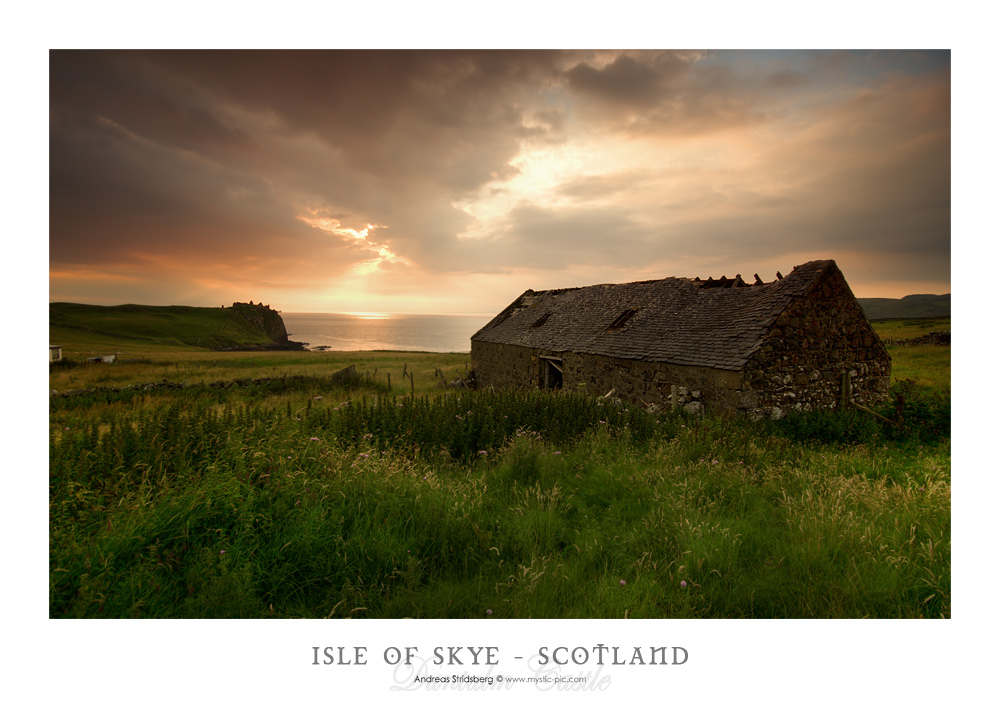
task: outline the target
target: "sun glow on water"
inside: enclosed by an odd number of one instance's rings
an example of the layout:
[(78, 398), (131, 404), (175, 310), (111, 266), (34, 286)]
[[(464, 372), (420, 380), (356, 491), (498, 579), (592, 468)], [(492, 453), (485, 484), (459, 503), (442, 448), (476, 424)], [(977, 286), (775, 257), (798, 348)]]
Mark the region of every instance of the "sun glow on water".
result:
[(390, 313), (372, 312), (348, 312), (346, 313), (342, 313), (359, 319), (374, 320), (379, 320), (392, 319), (396, 316)]

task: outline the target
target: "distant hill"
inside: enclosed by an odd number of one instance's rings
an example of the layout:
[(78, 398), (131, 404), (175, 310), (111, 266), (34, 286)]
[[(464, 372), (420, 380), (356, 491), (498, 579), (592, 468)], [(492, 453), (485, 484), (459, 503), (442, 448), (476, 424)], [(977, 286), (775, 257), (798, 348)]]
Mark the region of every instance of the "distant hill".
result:
[(83, 332), (115, 339), (150, 342), (160, 344), (191, 346), (210, 349), (261, 348), (294, 348), (295, 344), (289, 342), (284, 324), (279, 313), (267, 306), (236, 302), (230, 307), (213, 308), (180, 306), (153, 306), (129, 304), (114, 306), (101, 306), (70, 303), (50, 303), (49, 315), (50, 341), (59, 343), (60, 333)]
[(951, 317), (950, 294), (941, 295), (921, 294), (909, 295), (900, 299), (880, 298), (859, 298), (857, 299), (869, 320), (899, 318)]

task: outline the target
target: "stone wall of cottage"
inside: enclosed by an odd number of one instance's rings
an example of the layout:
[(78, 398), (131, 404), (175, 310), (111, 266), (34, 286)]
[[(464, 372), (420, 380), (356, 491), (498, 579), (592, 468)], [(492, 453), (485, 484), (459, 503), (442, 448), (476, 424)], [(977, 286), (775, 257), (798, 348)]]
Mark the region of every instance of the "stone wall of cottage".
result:
[(868, 322), (843, 277), (837, 272), (819, 280), (811, 291), (795, 301), (781, 314), (745, 368), (741, 411), (755, 418), (766, 417), (778, 418), (792, 411), (806, 411), (839, 407), (844, 388), (850, 400), (863, 405), (870, 405), (886, 397), (890, 379), (891, 361), (883, 344)]
[(738, 372), (701, 367), (679, 366), (572, 352), (533, 349), (514, 345), (479, 342), (472, 342), (472, 367), (475, 374), (477, 388), (506, 387), (525, 389), (538, 388), (543, 378), (544, 356), (560, 359), (563, 372), (562, 390), (583, 392), (589, 395), (603, 396), (613, 391), (612, 396), (633, 403), (656, 406), (662, 409), (681, 408), (695, 414), (706, 412), (724, 416), (735, 411), (744, 396), (742, 374)]
[(471, 365), (475, 378), (477, 389), (484, 389), (489, 387), (500, 388), (538, 388), (538, 361), (533, 350), (520, 346), (477, 341), (473, 340), (471, 344)]
[(662, 409), (683, 408), (692, 413), (707, 412), (722, 415), (734, 408), (739, 397), (742, 378), (739, 372), (727, 371), (705, 367), (680, 366), (667, 364), (569, 352), (562, 353), (564, 388), (602, 396), (613, 390), (613, 397), (649, 406), (654, 405)]

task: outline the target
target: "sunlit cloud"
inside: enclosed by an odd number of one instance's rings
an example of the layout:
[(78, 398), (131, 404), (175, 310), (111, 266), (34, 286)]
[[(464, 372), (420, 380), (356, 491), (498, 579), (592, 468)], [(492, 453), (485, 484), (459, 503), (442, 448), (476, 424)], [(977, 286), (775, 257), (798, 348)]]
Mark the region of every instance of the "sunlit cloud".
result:
[(369, 234), (378, 228), (385, 228), (385, 226), (379, 226), (368, 223), (364, 228), (359, 230), (342, 226), (340, 220), (330, 217), (325, 217), (313, 216), (311, 217), (301, 216), (296, 217), (311, 226), (348, 239), (354, 239), (362, 241), (367, 241)]
[(375, 256), (351, 266), (351, 271), (356, 275), (366, 275), (373, 272), (386, 262), (391, 263), (410, 264), (409, 260), (394, 253), (384, 244), (373, 241), (369, 238), (378, 229), (388, 228), (383, 225), (366, 224), (363, 229), (355, 229), (343, 226), (340, 220), (332, 217), (318, 216), (303, 216), (299, 215), (298, 219), (313, 227), (341, 237), (350, 242), (359, 242), (364, 250)]

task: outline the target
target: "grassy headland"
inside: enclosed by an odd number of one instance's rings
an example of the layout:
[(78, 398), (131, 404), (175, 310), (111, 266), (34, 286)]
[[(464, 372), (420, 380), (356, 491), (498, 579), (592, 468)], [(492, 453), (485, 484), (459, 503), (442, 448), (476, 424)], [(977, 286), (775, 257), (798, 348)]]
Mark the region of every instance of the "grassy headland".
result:
[[(51, 303), (49, 309), (50, 343), (63, 345), (65, 351), (80, 354), (84, 351), (134, 349), (138, 347), (160, 351), (169, 351), (193, 347), (212, 349), (267, 346), (281, 343), (284, 328), (277, 313), (261, 306), (237, 303), (227, 307), (213, 308), (178, 306), (156, 306), (136, 305), (100, 306), (70, 303)], [(280, 332), (273, 331), (273, 324), (280, 324)]]
[[(173, 352), (139, 342), (131, 345), (133, 364), (52, 367), (50, 389), (89, 392), (50, 400), (50, 616), (55, 617), (839, 617), (949, 617), (950, 606), (950, 348), (925, 346), (892, 347), (897, 392), (905, 397), (904, 425), (891, 425), (860, 412), (794, 417), (775, 422), (727, 421), (652, 414), (624, 404), (566, 394), (477, 392), (442, 386), (466, 373), (468, 356), (387, 352), (213, 352), (180, 344)], [(359, 376), (332, 382), (329, 374), (352, 363)], [(164, 379), (178, 386), (141, 387)], [(895, 402), (879, 411), (893, 418)]]

